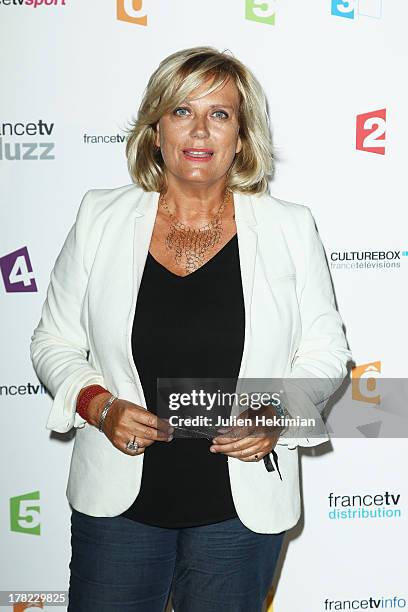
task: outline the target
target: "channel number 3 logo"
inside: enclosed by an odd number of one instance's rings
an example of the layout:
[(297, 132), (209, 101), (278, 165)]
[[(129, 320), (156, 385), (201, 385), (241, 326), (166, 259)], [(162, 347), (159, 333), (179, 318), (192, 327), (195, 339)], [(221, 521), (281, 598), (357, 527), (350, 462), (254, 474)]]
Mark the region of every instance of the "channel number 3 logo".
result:
[(355, 19), (356, 13), (359, 15), (380, 19), (382, 12), (382, 0), (331, 0), (331, 14), (335, 16), (351, 19)]
[(246, 9), (245, 15), (246, 19), (271, 25), (275, 25), (276, 4), (276, 0), (270, 0), (266, 1), (260, 0), (246, 0)]

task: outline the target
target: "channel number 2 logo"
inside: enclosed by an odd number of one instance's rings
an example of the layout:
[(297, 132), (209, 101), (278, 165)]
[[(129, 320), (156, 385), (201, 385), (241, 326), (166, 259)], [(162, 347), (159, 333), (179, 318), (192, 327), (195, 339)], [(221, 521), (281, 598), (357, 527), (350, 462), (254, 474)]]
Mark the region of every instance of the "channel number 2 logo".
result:
[(356, 149), (367, 152), (385, 155), (386, 117), (386, 108), (357, 115), (356, 120)]

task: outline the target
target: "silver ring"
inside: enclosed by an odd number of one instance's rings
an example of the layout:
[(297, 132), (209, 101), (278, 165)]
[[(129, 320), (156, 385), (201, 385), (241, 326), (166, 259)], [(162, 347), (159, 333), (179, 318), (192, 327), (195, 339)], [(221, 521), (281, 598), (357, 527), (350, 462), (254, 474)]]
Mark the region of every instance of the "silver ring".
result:
[(128, 450), (137, 451), (139, 447), (139, 445), (137, 441), (135, 441), (136, 437), (134, 435), (133, 442), (129, 441), (126, 446), (126, 447)]

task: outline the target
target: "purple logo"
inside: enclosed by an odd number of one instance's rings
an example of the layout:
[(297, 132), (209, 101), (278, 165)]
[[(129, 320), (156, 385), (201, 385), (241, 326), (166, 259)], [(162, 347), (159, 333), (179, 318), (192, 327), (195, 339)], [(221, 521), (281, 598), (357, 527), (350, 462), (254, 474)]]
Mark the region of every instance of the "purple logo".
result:
[(0, 268), (6, 292), (12, 293), (15, 292), (37, 292), (37, 287), (27, 247), (23, 247), (0, 258)]

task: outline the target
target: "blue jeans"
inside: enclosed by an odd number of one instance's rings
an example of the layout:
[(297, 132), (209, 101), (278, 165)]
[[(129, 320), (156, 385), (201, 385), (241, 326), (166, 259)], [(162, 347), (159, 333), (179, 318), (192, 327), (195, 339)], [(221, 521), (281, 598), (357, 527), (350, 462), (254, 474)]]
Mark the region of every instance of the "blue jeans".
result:
[(237, 518), (203, 526), (183, 528), (165, 528), (147, 525), (121, 516), (111, 517), (92, 517), (73, 509), (71, 517), (71, 543), (72, 549), (68, 612), (164, 612), (171, 590), (174, 612), (261, 612), (272, 581), (285, 532), (274, 534), (261, 534), (251, 531)]

